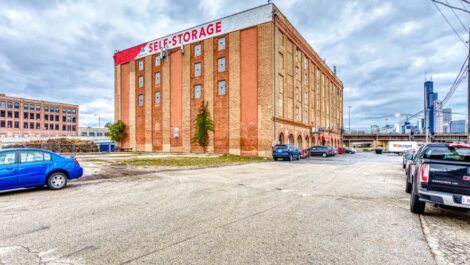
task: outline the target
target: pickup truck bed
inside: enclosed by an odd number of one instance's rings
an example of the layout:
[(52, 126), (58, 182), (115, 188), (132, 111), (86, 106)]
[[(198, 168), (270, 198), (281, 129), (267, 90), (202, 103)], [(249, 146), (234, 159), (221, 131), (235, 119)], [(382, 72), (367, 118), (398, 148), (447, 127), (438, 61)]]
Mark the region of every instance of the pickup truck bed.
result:
[(415, 213), (423, 213), (424, 211), (426, 202), (441, 206), (457, 207), (459, 208), (470, 209), (470, 163), (469, 158), (470, 145), (434, 144), (429, 144), (416, 154), (416, 158), (414, 159), (411, 171), (411, 179), (407, 179), (411, 182), (411, 191), (410, 210)]

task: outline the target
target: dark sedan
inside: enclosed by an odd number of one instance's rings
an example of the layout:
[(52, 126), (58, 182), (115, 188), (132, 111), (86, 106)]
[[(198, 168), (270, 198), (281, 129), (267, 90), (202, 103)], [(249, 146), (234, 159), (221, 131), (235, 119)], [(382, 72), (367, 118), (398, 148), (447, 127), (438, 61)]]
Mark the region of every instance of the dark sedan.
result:
[(334, 148), (330, 146), (314, 146), (310, 148), (310, 152), (311, 156), (324, 156), (322, 157), (334, 156), (336, 155), (335, 148)]

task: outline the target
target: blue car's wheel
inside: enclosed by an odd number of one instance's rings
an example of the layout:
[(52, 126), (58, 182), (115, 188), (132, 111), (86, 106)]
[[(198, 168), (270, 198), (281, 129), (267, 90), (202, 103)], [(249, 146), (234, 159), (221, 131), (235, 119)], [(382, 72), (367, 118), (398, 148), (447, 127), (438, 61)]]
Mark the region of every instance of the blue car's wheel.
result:
[(64, 173), (58, 172), (57, 172), (50, 175), (47, 181), (47, 185), (50, 189), (55, 190), (63, 189), (67, 184), (67, 177)]
[(292, 154), (290, 154), (288, 160), (291, 161), (293, 160), (293, 158)]

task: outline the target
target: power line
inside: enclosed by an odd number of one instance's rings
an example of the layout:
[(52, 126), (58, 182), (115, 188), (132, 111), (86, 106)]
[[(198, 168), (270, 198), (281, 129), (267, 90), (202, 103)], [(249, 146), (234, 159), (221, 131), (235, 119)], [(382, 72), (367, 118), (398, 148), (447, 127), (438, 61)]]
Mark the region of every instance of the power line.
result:
[(462, 81), (463, 80), (466, 73), (467, 67), (465, 67), (467, 64), (469, 57), (467, 56), (464, 62), (461, 67), (459, 72), (451, 87), (446, 95), (442, 101), (442, 105), (446, 104), (447, 102), (454, 93), (455, 91)]
[[(457, 19), (460, 23), (464, 30), (464, 31), (468, 33), (468, 29), (467, 29), (462, 21), (455, 11), (454, 9), (451, 9), (452, 12)], [(447, 4), (449, 4), (448, 0), (445, 0)]]
[(463, 8), (467, 11), (468, 11), (467, 7), (464, 5), (464, 1), (459, 1)]
[(452, 29), (457, 36), (467, 48), (467, 44), (466, 43), (459, 34), (449, 21), (442, 11), (441, 10), (436, 3), (436, 2), (439, 3), (446, 5), (446, 4), (435, 0), (431, 0), (436, 8), (445, 20), (447, 23)]
[[(468, 10), (453, 6), (440, 1), (435, 0), (431, 0), (432, 2), (441, 4), (448, 7), (452, 9), (456, 9), (467, 13), (470, 13), (470, 11), (468, 11)], [(463, 1), (470, 4), (470, 1), (462, 0)]]

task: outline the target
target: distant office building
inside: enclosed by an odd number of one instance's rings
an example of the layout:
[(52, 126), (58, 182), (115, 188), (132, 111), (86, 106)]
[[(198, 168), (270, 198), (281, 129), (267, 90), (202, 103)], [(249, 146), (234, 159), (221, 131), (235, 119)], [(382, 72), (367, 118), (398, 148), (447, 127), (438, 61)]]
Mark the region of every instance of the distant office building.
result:
[(443, 113), (442, 102), (436, 100), (434, 103), (434, 132), (437, 133), (443, 133)]
[(438, 97), (438, 94), (433, 92), (433, 81), (426, 81), (424, 84), (426, 99), (426, 108), (428, 113), (428, 117), (427, 121), (428, 121), (427, 127), (430, 133), (433, 134), (434, 132), (434, 127), (435, 115), (434, 104)]
[(106, 128), (85, 127), (79, 127), (79, 136), (84, 137), (106, 137), (106, 135), (105, 135), (108, 131), (108, 129)]
[(464, 120), (458, 120), (456, 121), (451, 121), (450, 126), (450, 132), (453, 133), (465, 133), (466, 131), (466, 121)]
[(378, 125), (371, 125), (371, 133), (375, 134), (379, 132), (379, 130), (380, 130)]
[(450, 123), (443, 123), (443, 129), (442, 133), (450, 133)]
[(443, 110), (442, 108), (443, 118), (443, 123), (445, 123), (450, 124), (450, 123), (452, 120), (452, 109), (450, 108), (444, 108)]
[(422, 118), (418, 120), (417, 124), (417, 128), (419, 133), (425, 133), (424, 129), (425, 125), (425, 123), (424, 118)]
[(79, 105), (74, 105), (61, 103), (19, 98), (6, 96), (5, 94), (0, 94), (0, 137), (27, 137), (58, 136), (78, 136), (78, 129)]
[(401, 127), (401, 133), (407, 134), (411, 133), (412, 127), (411, 123), (409, 121), (405, 121), (403, 125)]

